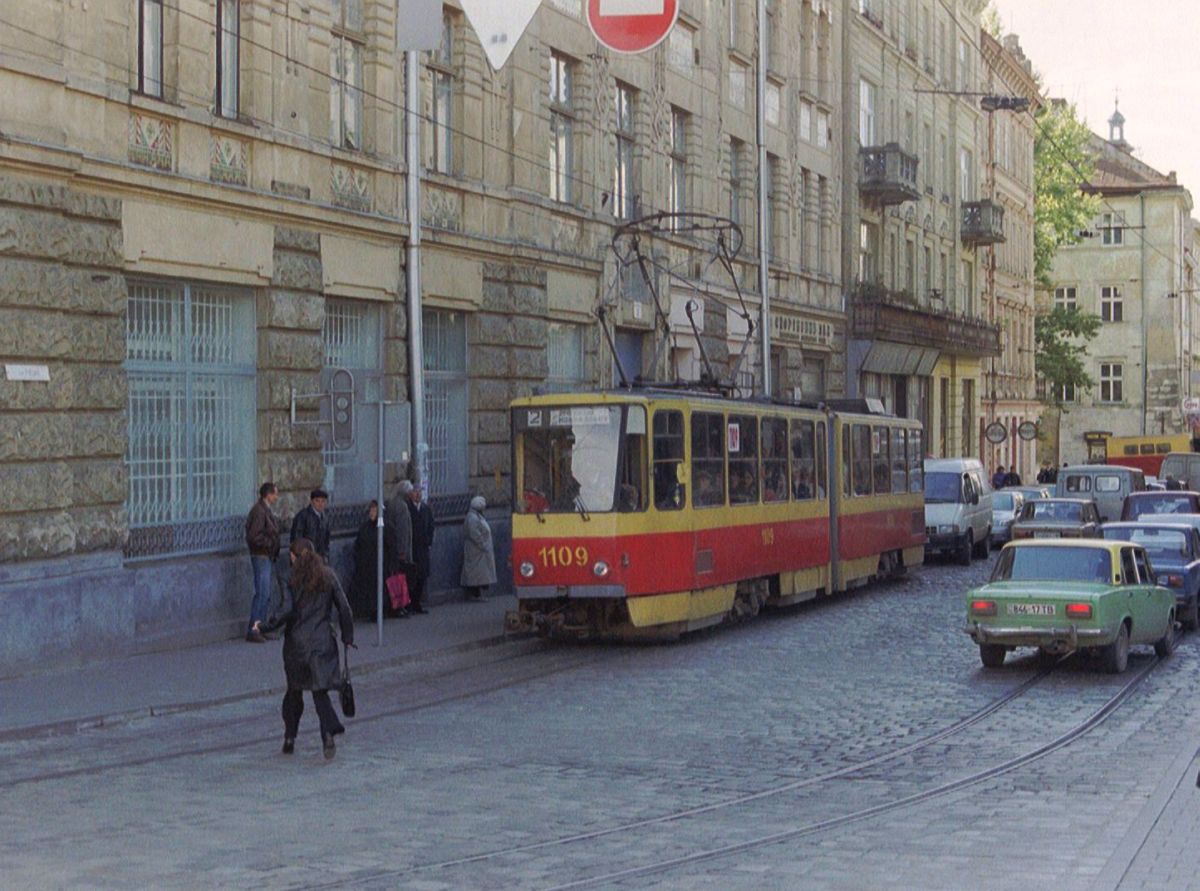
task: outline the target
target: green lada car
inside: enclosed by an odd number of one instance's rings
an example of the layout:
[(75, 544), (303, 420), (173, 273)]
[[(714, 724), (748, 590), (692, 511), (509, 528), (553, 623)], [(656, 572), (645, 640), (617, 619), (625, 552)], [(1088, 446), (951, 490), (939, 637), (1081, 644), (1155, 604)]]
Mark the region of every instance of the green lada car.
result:
[(978, 645), (984, 667), (1001, 667), (1009, 650), (1022, 646), (1036, 647), (1046, 660), (1077, 650), (1098, 651), (1105, 669), (1114, 674), (1125, 670), (1131, 644), (1152, 644), (1161, 658), (1174, 651), (1176, 598), (1171, 590), (1158, 584), (1144, 548), (1130, 542), (1095, 539), (1064, 540), (1029, 540), (1006, 545), (988, 583), (967, 593), (967, 633)]

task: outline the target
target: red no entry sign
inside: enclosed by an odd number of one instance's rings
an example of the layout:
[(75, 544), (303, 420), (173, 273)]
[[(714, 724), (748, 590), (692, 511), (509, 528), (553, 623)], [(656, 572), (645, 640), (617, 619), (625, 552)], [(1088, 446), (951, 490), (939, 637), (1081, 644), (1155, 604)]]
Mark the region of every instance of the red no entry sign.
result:
[(679, 0), (587, 0), (586, 6), (588, 23), (594, 35), (601, 44), (615, 51), (625, 53), (639, 53), (653, 48), (666, 37), (675, 23), (679, 12)]

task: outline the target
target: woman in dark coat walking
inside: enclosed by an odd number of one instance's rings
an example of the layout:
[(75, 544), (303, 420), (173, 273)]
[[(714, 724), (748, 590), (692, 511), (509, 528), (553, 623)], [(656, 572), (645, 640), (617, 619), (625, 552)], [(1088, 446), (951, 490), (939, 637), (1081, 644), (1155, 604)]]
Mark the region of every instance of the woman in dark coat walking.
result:
[[(359, 529), (354, 546), (354, 571), (349, 600), (355, 617), (373, 619), (376, 615), (378, 535), (377, 528), (378, 502), (371, 500), (367, 516)], [(384, 579), (397, 572), (398, 561), (392, 529), (384, 528)], [(384, 598), (385, 614), (391, 614), (390, 600), (385, 589)], [(395, 614), (404, 616), (406, 611), (402, 609)]]
[(302, 690), (309, 690), (318, 715), (325, 759), (331, 759), (335, 753), (334, 737), (345, 731), (330, 702), (328, 691), (340, 685), (341, 673), (338, 646), (331, 621), (333, 610), (337, 609), (342, 639), (346, 645), (352, 646), (354, 627), (350, 608), (336, 576), (314, 549), (310, 540), (300, 538), (290, 544), (292, 570), (283, 601), (265, 623), (254, 623), (257, 629), (266, 633), (284, 627), (283, 657), (287, 686), (282, 705), (285, 734), (282, 752), (292, 754), (303, 707)]

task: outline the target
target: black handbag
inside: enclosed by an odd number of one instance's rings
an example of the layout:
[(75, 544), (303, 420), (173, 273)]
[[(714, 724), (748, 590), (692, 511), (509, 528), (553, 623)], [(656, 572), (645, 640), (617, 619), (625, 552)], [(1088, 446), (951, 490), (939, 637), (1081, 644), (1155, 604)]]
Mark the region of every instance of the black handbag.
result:
[(348, 648), (344, 643), (343, 648), (343, 668), (341, 681), (338, 691), (342, 713), (347, 718), (353, 718), (356, 713), (356, 707), (353, 689), (350, 676), (350, 669), (348, 659)]

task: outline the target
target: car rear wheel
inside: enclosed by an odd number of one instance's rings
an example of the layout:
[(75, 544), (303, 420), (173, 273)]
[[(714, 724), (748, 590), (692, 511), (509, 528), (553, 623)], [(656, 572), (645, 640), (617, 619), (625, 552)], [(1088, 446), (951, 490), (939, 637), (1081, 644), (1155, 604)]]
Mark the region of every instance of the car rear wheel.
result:
[(1122, 622), (1115, 640), (1102, 649), (1102, 661), (1105, 672), (1119, 674), (1125, 671), (1128, 662), (1129, 646), (1129, 630), (1126, 624)]
[(1005, 647), (1001, 645), (991, 644), (980, 644), (979, 648), (981, 661), (984, 667), (989, 668), (998, 668), (1002, 666), (1005, 660), (1007, 651)]
[(958, 561), (962, 566), (970, 565), (974, 546), (972, 531), (968, 531), (963, 544), (958, 554)]
[(1175, 650), (1175, 619), (1173, 611), (1168, 622), (1167, 631), (1160, 640), (1155, 642), (1154, 647), (1155, 653), (1160, 659), (1164, 659), (1170, 656)]
[(983, 559), (987, 559), (990, 553), (991, 530), (988, 529), (981, 541), (976, 544), (974, 552), (975, 557)]

